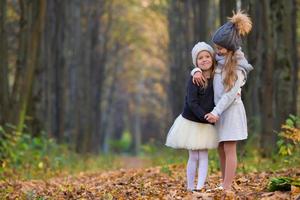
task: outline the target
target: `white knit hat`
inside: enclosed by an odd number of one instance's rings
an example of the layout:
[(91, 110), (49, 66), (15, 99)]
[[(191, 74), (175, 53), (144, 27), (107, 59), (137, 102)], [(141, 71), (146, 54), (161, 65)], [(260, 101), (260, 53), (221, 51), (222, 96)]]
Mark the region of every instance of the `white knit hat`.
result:
[(208, 44), (204, 42), (198, 42), (193, 48), (191, 54), (192, 52), (192, 60), (195, 67), (197, 67), (197, 56), (199, 53), (200, 52), (205, 50), (206, 51), (207, 51), (213, 55), (214, 53), (214, 51), (212, 47)]

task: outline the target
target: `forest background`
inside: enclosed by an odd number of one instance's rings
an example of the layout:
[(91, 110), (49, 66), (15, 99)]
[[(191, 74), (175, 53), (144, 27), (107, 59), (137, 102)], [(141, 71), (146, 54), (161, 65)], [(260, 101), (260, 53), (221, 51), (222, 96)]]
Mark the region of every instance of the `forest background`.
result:
[[(231, 16), (233, 10), (245, 9), (253, 21), (253, 30), (244, 41), (243, 50), (254, 69), (250, 74), (242, 94), (248, 118), (249, 138), (239, 144), (238, 149), (240, 164), (238, 171), (257, 171), (267, 169), (278, 169), (288, 166), (299, 166), (299, 124), (300, 120), (299, 63), (300, 31), (299, 0), (184, 0), (53, 0), (49, 1), (33, 0), (0, 0), (0, 130), (0, 174), (2, 178), (22, 179), (45, 178), (82, 171), (106, 170), (137, 166), (166, 166), (173, 163), (186, 163), (187, 151), (177, 151), (164, 147), (165, 138), (173, 121), (182, 111), (187, 79), (192, 68), (191, 49), (196, 42), (203, 41), (210, 43), (213, 32)], [(219, 171), (219, 166), (216, 151), (210, 151), (210, 172)]]

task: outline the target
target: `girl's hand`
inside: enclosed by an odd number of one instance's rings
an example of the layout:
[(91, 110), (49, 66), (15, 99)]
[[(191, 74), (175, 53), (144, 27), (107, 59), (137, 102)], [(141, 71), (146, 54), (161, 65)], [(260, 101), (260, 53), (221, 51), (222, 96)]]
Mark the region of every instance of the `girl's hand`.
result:
[(204, 117), (207, 121), (211, 123), (215, 123), (219, 120), (219, 116), (216, 116), (211, 113), (209, 113), (204, 116)]
[(197, 71), (199, 72), (195, 72), (195, 74), (193, 76), (193, 83), (199, 86), (203, 86), (206, 81), (205, 77), (203, 76), (201, 72)]

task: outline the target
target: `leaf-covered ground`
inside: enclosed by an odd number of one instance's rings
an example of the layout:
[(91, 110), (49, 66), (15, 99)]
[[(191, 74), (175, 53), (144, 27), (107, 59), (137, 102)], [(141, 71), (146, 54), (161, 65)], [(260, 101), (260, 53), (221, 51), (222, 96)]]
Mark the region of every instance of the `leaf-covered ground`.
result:
[[(76, 176), (55, 178), (49, 180), (15, 181), (5, 181), (0, 183), (0, 191), (1, 199), (109, 199), (135, 199), (208, 199), (286, 199), (300, 199), (300, 193), (299, 188), (293, 187), (291, 192), (267, 192), (266, 187), (270, 178), (279, 176), (300, 177), (300, 169), (289, 169), (273, 172), (252, 173), (244, 174), (238, 174), (233, 185), (233, 191), (225, 194), (222, 192), (205, 192), (205, 190), (198, 192), (186, 192), (185, 165), (171, 165), (170, 166), (146, 168), (134, 169), (123, 169), (115, 171), (89, 174), (80, 174)], [(220, 174), (214, 174), (209, 176), (206, 186), (208, 188), (215, 188), (220, 182)]]

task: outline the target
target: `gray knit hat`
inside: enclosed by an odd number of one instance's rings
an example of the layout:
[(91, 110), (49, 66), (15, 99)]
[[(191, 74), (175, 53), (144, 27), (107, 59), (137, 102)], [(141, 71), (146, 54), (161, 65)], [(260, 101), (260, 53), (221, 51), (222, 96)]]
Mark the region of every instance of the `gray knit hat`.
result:
[(235, 51), (241, 46), (241, 36), (239, 35), (237, 30), (234, 24), (230, 22), (227, 22), (217, 30), (214, 34), (212, 39), (213, 43), (230, 50)]
[(198, 54), (202, 51), (207, 51), (213, 55), (214, 53), (214, 51), (212, 47), (208, 44), (204, 42), (198, 42), (193, 48), (191, 53), (192, 55), (192, 61), (195, 67), (197, 67), (197, 60), (196, 62)]
[(252, 27), (252, 23), (250, 18), (249, 18), (247, 14), (243, 14), (245, 13), (239, 11), (235, 15), (235, 12), (232, 18), (229, 18), (229, 21), (220, 27), (214, 34), (212, 39), (213, 43), (217, 44), (218, 45), (229, 50), (235, 51), (240, 47), (242, 42), (241, 37), (249, 33)]

